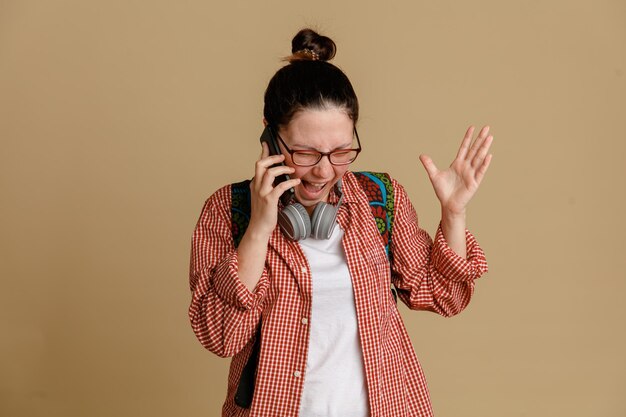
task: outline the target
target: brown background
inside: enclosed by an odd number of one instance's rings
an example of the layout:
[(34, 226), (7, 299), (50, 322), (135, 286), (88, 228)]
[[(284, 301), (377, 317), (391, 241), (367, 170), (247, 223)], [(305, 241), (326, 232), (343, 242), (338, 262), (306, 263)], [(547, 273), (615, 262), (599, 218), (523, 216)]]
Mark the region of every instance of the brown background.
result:
[(491, 270), (478, 284), (474, 300), (463, 314), (451, 319), (401, 309), (428, 380), (437, 417), (490, 416), (626, 416), (625, 258), (624, 249), (626, 78), (626, 3), (622, 1), (461, 1), (335, 2), (153, 1), (0, 1), (0, 416), (218, 416), (225, 392), (228, 361), (210, 354), (196, 341), (186, 318), (190, 296), (187, 281), (190, 236), (205, 198), (221, 185), (251, 176), (259, 150), (263, 91), (299, 27), (312, 25), (338, 42), (337, 64), (349, 75), (361, 100), (362, 115), (359, 127), (364, 150), (354, 169), (388, 170), (407, 187), (425, 228), (432, 233), (438, 221), (438, 204), (417, 155), (427, 152), (442, 167), (451, 161), (468, 124), (490, 124), (495, 135), (493, 164), (469, 211), (469, 226), (487, 253)]

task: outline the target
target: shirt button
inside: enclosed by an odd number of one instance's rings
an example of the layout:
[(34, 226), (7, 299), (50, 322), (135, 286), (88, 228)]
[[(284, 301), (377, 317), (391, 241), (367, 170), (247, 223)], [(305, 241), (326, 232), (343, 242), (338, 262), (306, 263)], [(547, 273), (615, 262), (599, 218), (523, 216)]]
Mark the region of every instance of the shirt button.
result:
[(302, 268), (301, 266), (301, 272), (303, 273), (307, 273), (307, 269), (304, 265)]
[(308, 323), (308, 319), (305, 317), (306, 318), (302, 318), (301, 323), (305, 325)]
[(301, 372), (299, 371), (295, 371), (294, 373), (294, 377), (299, 378), (301, 376)]

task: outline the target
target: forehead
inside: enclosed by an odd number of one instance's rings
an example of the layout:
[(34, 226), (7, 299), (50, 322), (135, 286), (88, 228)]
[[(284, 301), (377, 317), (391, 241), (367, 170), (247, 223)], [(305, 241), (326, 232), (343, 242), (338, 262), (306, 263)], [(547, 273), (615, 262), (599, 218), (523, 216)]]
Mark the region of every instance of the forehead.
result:
[(297, 112), (288, 124), (279, 130), (281, 136), (289, 146), (308, 148), (313, 148), (321, 150), (330, 150), (344, 146), (348, 146), (352, 143), (354, 126), (353, 122), (344, 109), (338, 108), (330, 108), (326, 109), (308, 109)]

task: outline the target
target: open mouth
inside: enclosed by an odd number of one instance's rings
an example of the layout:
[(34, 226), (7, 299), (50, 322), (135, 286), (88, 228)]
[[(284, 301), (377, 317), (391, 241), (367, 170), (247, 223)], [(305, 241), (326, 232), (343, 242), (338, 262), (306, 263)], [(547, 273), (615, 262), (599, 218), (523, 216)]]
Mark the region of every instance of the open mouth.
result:
[(320, 194), (327, 184), (327, 182), (323, 183), (315, 183), (303, 180), (302, 180), (301, 184), (306, 192), (312, 196), (316, 196), (316, 195)]

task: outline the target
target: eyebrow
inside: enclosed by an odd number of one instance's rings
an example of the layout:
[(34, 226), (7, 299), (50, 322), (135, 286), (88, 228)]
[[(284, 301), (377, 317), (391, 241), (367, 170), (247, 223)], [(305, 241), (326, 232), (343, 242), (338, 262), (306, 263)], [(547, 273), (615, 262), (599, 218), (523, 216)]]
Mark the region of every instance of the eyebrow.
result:
[[(292, 148), (298, 147), (299, 148), (305, 148), (303, 149), (293, 149), (296, 150), (310, 150), (318, 152), (322, 152), (317, 149), (313, 147), (308, 145), (297, 144), (293, 144), (289, 146)], [(337, 147), (331, 150), (330, 152), (343, 149), (350, 149), (351, 145), (352, 145), (352, 141), (347, 145), (345, 145)]]

